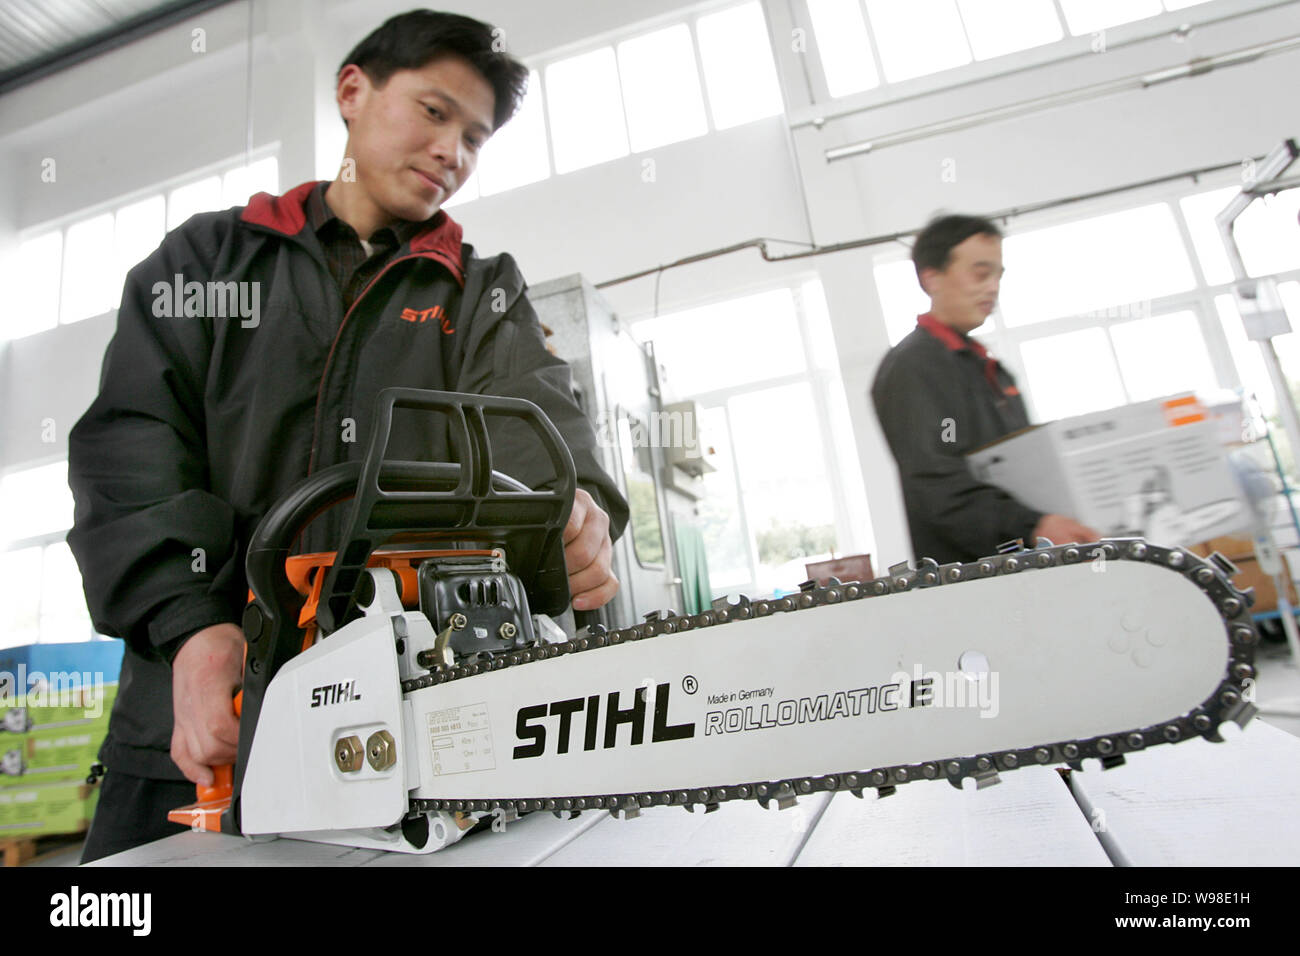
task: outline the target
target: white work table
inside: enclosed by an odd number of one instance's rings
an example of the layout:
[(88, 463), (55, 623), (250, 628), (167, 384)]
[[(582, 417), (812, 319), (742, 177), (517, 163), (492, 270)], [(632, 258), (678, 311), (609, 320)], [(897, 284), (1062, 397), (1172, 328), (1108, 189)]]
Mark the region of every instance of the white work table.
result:
[(533, 813), (507, 825), (504, 832), (479, 832), (440, 852), (422, 856), (345, 848), (293, 840), (255, 842), (223, 834), (183, 833), (97, 862), (109, 866), (711, 866), (882, 866), (1007, 866), (1212, 865), (1295, 864), (1300, 861), (1300, 739), (1257, 721), (1220, 746), (1198, 740), (1154, 749), (1109, 772), (1090, 762), (1066, 785), (1054, 768), (1030, 767), (1004, 775), (1000, 784), (976, 791), (971, 780), (961, 792), (944, 782), (913, 782), (886, 798), (817, 794), (782, 812), (750, 802), (724, 803), (715, 813), (689, 813), (680, 807), (655, 807), (630, 820), (617, 820), (601, 810), (563, 821), (548, 813)]
[(1086, 763), (1084, 772), (1071, 774), (1070, 785), (1086, 814), (1105, 827), (1098, 833), (1116, 864), (1140, 866), (1297, 866), (1300, 856), (1300, 739), (1257, 718), (1243, 732), (1231, 724), (1221, 729), (1225, 742), (1218, 745), (1198, 738), (1172, 747), (1160, 746), (1111, 772)]

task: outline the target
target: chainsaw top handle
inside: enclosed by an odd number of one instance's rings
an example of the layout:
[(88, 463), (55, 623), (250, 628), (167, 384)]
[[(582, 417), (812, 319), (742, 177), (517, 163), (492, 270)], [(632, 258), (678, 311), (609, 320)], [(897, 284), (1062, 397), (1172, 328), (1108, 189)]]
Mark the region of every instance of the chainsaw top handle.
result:
[[(571, 455), (555, 427), (536, 404), (521, 399), (393, 387), (380, 391), (366, 458), (321, 469), (286, 494), (265, 514), (251, 537), (246, 560), (247, 581), (254, 597), (245, 609), (243, 626), (247, 647), (239, 753), (234, 784), (233, 823), (237, 827), (239, 789), (265, 689), (277, 672), (302, 646), (297, 621), (302, 598), (289, 581), (285, 566), (296, 538), (315, 517), (350, 498), (353, 502), (346, 530), (324, 582), (315, 617), (323, 635), (334, 632), (356, 615), (357, 593), (373, 550), (391, 542), (451, 541), (503, 547), (534, 613), (558, 615), (568, 607), (569, 595), (562, 539), (575, 496), (576, 474)], [(548, 490), (533, 490), (493, 470), (493, 455), (488, 422), (507, 418), (523, 424), (535, 436), (555, 475)], [(446, 420), (452, 463), (385, 460), (395, 408), (442, 413)]]

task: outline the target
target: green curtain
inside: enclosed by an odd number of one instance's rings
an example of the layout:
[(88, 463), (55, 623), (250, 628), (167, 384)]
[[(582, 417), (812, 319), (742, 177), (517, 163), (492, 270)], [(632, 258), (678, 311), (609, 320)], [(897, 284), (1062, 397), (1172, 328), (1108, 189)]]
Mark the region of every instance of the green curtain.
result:
[(707, 553), (703, 536), (699, 528), (687, 523), (675, 522), (676, 549), (685, 605), (682, 613), (697, 614), (711, 607), (712, 597), (708, 568)]

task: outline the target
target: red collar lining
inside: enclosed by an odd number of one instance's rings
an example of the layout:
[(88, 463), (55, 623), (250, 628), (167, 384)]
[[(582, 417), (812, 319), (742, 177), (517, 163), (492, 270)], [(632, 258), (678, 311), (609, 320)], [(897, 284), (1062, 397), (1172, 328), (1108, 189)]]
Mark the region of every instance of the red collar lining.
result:
[[(297, 186), (280, 196), (261, 193), (252, 196), (240, 216), (241, 220), (268, 228), (285, 235), (296, 236), (307, 226), (305, 202), (312, 189), (318, 185), (318, 181), (310, 181)], [(462, 227), (443, 210), (439, 210), (429, 227), (411, 239), (410, 248), (413, 253), (433, 258), (447, 267), (460, 285), (464, 286), (464, 269), (462, 257)]]
[(931, 313), (927, 313), (918, 317), (918, 324), (952, 351), (959, 351), (968, 348), (981, 358), (987, 358), (987, 349), (976, 341), (960, 334), (955, 330), (941, 322)]
[(983, 361), (985, 377), (995, 392), (1003, 396), (1012, 396), (1019, 395), (1019, 389), (1013, 384), (1003, 387), (999, 380), (1000, 363), (988, 353), (987, 349), (980, 343), (960, 333), (939, 321), (931, 312), (918, 317), (918, 327), (924, 329), (951, 351), (969, 350)]

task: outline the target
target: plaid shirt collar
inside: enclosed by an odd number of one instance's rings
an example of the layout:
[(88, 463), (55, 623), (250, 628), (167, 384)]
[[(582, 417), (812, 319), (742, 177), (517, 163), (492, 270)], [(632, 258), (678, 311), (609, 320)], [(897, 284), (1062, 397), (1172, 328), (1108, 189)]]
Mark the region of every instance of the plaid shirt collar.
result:
[[(305, 210), (308, 224), (318, 236), (332, 223), (337, 223), (336, 228), (345, 226), (355, 234), (354, 230), (331, 209), (323, 196), (330, 185), (329, 180), (318, 183), (309, 193), (305, 205)], [(385, 231), (390, 232), (395, 240), (394, 246), (404, 245), (429, 226), (430, 222), (414, 222), (399, 220), (377, 230), (370, 238), (371, 245), (375, 245), (375, 238)]]

